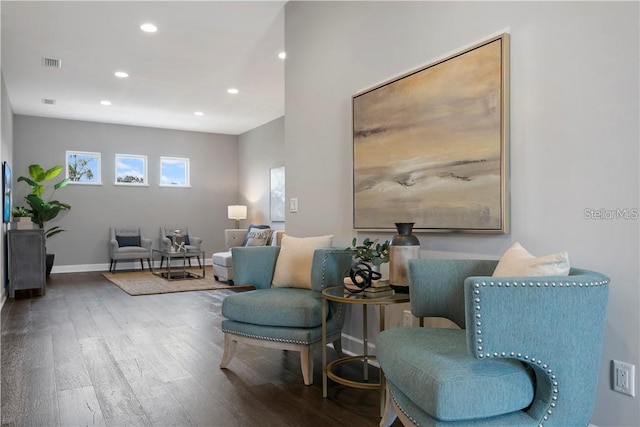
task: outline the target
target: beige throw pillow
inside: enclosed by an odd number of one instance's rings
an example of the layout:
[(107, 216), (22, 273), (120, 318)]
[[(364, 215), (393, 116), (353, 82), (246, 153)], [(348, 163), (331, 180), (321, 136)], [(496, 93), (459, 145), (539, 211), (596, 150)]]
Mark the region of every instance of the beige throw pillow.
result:
[(540, 257), (536, 257), (531, 254), (524, 248), (520, 244), (516, 242), (502, 256), (493, 274), (494, 277), (518, 276), (564, 276), (568, 275), (570, 267), (567, 252), (561, 252)]
[(286, 235), (282, 238), (281, 249), (277, 258), (275, 270), (272, 282), (272, 287), (289, 287), (311, 289), (311, 270), (313, 255), (316, 249), (331, 247), (332, 243), (333, 235), (322, 236), (303, 238), (299, 238)]

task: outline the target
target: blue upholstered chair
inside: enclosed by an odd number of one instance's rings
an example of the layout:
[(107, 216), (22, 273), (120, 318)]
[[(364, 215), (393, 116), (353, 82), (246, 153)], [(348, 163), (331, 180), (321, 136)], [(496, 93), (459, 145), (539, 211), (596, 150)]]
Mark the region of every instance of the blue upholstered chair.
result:
[(462, 329), (443, 329), (416, 327), (395, 328), (384, 331), (377, 338), (376, 353), (387, 382), (387, 405), (380, 425), (390, 425), (397, 415), (405, 425), (436, 426), (587, 426), (591, 417), (596, 394), (608, 296), (608, 278), (596, 272), (572, 268), (568, 276), (518, 277), (490, 277), (498, 261), (420, 259), (409, 263), (409, 280), (412, 313), (419, 317), (446, 317)]
[[(232, 249), (235, 283), (241, 285), (251, 284), (258, 289), (230, 295), (223, 300), (222, 313), (226, 318), (222, 323), (222, 330), (224, 334), (224, 352), (220, 366), (225, 369), (233, 357), (238, 342), (257, 346), (287, 350), (299, 351), (304, 384), (309, 385), (313, 383), (313, 351), (322, 345), (321, 290), (327, 287), (343, 284), (344, 272), (348, 270), (352, 260), (350, 251), (332, 248), (314, 250), (311, 271), (311, 289), (303, 289), (290, 287), (271, 287), (277, 259), (281, 248), (276, 246), (264, 247), (241, 247)], [(327, 342), (332, 342), (336, 351), (341, 355), (341, 332), (344, 321), (344, 305), (331, 303), (327, 320)]]

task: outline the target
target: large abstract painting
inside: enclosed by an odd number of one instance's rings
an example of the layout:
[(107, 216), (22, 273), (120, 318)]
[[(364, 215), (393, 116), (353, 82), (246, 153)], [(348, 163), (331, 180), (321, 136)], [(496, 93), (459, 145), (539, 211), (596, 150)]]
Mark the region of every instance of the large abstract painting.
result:
[(498, 233), (508, 233), (508, 60), (509, 44), (508, 34), (503, 34), (388, 82), (353, 96), (354, 216), (354, 229), (393, 230), (395, 222), (415, 222), (414, 230)]

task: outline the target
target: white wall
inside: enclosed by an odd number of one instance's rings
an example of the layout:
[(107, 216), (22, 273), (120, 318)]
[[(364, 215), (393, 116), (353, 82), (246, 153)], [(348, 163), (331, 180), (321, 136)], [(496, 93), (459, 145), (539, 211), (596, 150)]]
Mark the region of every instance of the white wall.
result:
[[(639, 3), (632, 2), (288, 2), (285, 12), (286, 71), (285, 92), (285, 162), (287, 166), (287, 198), (299, 198), (299, 214), (287, 214), (287, 232), (297, 236), (334, 233), (336, 244), (347, 245), (352, 237), (352, 174), (351, 95), (507, 29), (511, 35), (511, 233), (507, 235), (421, 234), (422, 257), (497, 257), (516, 240), (537, 256), (566, 249), (573, 265), (604, 272), (611, 277), (610, 300), (597, 403), (592, 423), (601, 426), (640, 425), (639, 400), (609, 391), (609, 361), (613, 358), (640, 365), (639, 318), (639, 220), (586, 220), (584, 209), (639, 208)], [(344, 329), (347, 334), (360, 336), (357, 312)]]
[(275, 229), (284, 229), (284, 222), (270, 222), (270, 169), (275, 167), (284, 166), (284, 116), (238, 136), (238, 168), (239, 172), (238, 185), (239, 203), (248, 205), (247, 219), (239, 221), (242, 228), (252, 224), (269, 224)]

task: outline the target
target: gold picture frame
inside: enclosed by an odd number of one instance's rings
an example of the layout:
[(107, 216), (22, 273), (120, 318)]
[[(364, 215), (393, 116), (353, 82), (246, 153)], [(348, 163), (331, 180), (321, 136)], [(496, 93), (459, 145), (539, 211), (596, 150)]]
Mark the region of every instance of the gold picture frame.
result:
[(353, 96), (353, 227), (358, 230), (382, 231), (394, 230), (395, 222), (415, 222), (414, 231), (442, 232), (509, 233), (508, 155), (509, 135), (509, 35), (504, 33)]

